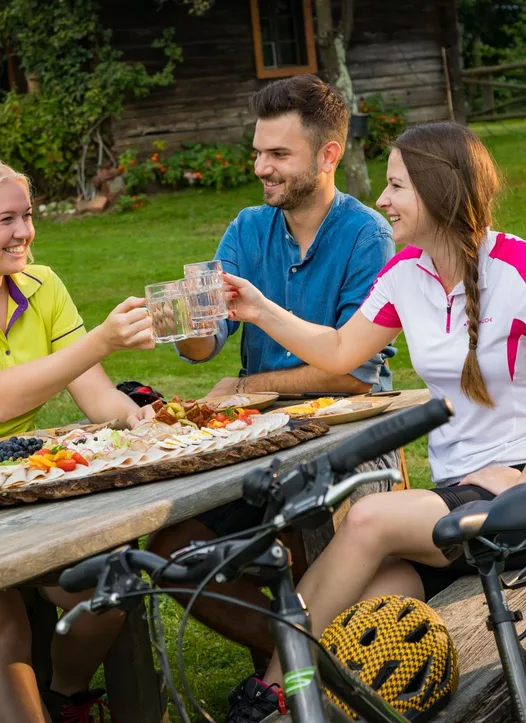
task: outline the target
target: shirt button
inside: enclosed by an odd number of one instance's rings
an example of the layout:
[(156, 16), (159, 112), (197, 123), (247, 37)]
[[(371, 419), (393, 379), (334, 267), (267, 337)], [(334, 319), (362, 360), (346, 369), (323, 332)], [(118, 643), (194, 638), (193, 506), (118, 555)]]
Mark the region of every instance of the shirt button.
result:
[(297, 269), (296, 267), (292, 267), (291, 271), (292, 273), (296, 273)]
[(8, 357), (11, 353), (10, 350), (6, 350), (5, 353)]
[(289, 350), (288, 352), (287, 350), (286, 355), (287, 358), (291, 356), (291, 352)]

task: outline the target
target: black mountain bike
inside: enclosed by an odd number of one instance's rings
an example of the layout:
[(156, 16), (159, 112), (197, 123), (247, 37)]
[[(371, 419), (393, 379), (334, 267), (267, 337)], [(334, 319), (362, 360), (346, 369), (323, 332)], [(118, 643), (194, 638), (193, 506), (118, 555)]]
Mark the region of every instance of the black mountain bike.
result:
[[(181, 682), (192, 704), (205, 720), (213, 721), (194, 698), (185, 678), (182, 657), (182, 644), (185, 627), (193, 604), (199, 595), (229, 601), (242, 607), (260, 610), (249, 604), (204, 589), (210, 581), (228, 582), (246, 572), (270, 588), (273, 598), (271, 610), (260, 609), (270, 620), (271, 633), (278, 651), (284, 676), (284, 692), (294, 723), (324, 723), (329, 720), (348, 723), (352, 720), (324, 694), (323, 688), (329, 689), (368, 723), (403, 723), (408, 720), (384, 701), (324, 648), (311, 634), (308, 612), (300, 596), (295, 593), (290, 570), (290, 555), (276, 536), (287, 526), (314, 527), (329, 519), (335, 506), (360, 485), (387, 477), (394, 481), (401, 479), (397, 469), (351, 474), (359, 464), (401, 447), (446, 422), (453, 412), (447, 400), (432, 400), (425, 405), (402, 412), (382, 420), (332, 451), (280, 475), (278, 459), (267, 468), (258, 468), (247, 476), (243, 489), (243, 497), (252, 504), (266, 507), (264, 522), (256, 528), (206, 543), (195, 543), (173, 554), (168, 561), (148, 552), (127, 548), (83, 561), (61, 574), (60, 583), (65, 590), (73, 593), (96, 587), (90, 600), (82, 602), (62, 617), (57, 626), (57, 632), (66, 633), (74, 619), (85, 612), (98, 614), (113, 608), (132, 609), (141, 596), (152, 595), (152, 633), (167, 683), (182, 721), (189, 723), (188, 714), (173, 684), (164, 646), (159, 612), (154, 603), (156, 595), (175, 590), (153, 587), (161, 580), (176, 584), (196, 584), (195, 589), (179, 588), (174, 591), (191, 596), (180, 625), (178, 640), (178, 660)], [(471, 537), (466, 537), (461, 507), (446, 517), (435, 527), (435, 543), (451, 554), (465, 547), (468, 559), (479, 567), (484, 584), (493, 626), (518, 721), (526, 723), (526, 673), (519, 643), (513, 624), (517, 617), (507, 609), (500, 591), (499, 574), (508, 555), (526, 546), (526, 541), (515, 549), (500, 545), (495, 538), (500, 531), (526, 529), (526, 484), (523, 493), (522, 529), (516, 503), (506, 504), (515, 488), (501, 495), (493, 503), (477, 503), (476, 524), (468, 525)], [(143, 571), (151, 575), (152, 585), (140, 576)], [(526, 583), (520, 575), (509, 587)], [(488, 551), (483, 560), (481, 548)]]

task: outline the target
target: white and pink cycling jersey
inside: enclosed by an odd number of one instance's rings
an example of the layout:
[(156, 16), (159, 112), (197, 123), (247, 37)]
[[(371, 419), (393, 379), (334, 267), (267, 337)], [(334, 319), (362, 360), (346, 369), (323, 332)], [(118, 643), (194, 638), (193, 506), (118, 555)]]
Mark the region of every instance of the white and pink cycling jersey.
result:
[(494, 410), (472, 403), (460, 390), (460, 379), (469, 344), (465, 306), (465, 289), (461, 281), (448, 296), (428, 253), (413, 246), (406, 246), (381, 271), (361, 309), (366, 318), (375, 324), (404, 331), (413, 367), (428, 387), (433, 397), (448, 397), (454, 405), (455, 415), (450, 422), (429, 435), (429, 457), (433, 481), (439, 485), (454, 484), (469, 473), (494, 464), (513, 465), (526, 462), (526, 241), (501, 233), (489, 231), (480, 250), (479, 272), (480, 320), (477, 356), (487, 388), (495, 404)]

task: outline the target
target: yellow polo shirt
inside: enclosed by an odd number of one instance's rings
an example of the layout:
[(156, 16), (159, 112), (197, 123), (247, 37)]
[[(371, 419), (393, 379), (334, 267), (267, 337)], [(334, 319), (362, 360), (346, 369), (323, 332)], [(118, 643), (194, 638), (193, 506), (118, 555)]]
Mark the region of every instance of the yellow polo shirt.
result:
[[(3, 278), (7, 283), (9, 292), (7, 318), (7, 327), (5, 335), (0, 329), (0, 370), (4, 369), (46, 356), (68, 346), (86, 333), (82, 320), (64, 284), (48, 266), (28, 265), (24, 271)], [(20, 434), (34, 428), (34, 419), (40, 406), (5, 423), (0, 423), (0, 437)]]

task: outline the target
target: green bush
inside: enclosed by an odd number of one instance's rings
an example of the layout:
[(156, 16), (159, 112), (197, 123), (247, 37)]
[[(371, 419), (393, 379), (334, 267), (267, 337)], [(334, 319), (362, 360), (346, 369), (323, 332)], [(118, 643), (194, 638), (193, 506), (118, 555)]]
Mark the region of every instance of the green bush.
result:
[(385, 103), (380, 93), (360, 99), (359, 112), (369, 113), (369, 133), (364, 145), (365, 154), (367, 158), (374, 158), (383, 155), (388, 151), (390, 143), (404, 130), (407, 124), (406, 111), (398, 103)]
[(163, 142), (155, 142), (151, 156), (141, 161), (136, 150), (128, 150), (119, 157), (119, 168), (124, 174), (127, 190), (130, 194), (147, 191), (155, 181), (168, 188), (179, 189), (188, 186), (197, 186), (212, 187), (218, 190), (237, 187), (253, 179), (254, 151), (246, 144), (230, 145), (222, 144), (184, 143), (180, 150), (166, 156)]

